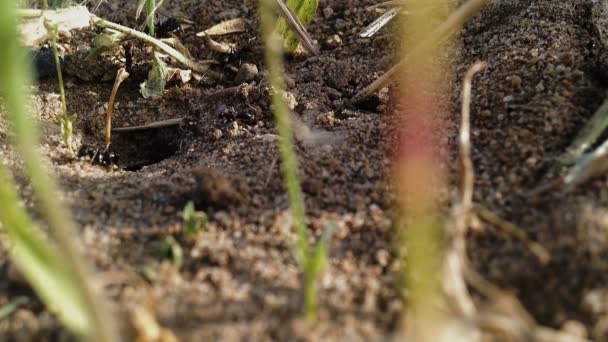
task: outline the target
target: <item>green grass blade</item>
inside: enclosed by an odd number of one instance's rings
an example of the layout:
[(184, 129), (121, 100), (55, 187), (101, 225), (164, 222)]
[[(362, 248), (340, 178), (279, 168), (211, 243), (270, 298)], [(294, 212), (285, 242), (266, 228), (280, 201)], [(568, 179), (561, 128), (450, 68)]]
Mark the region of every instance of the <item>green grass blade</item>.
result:
[(290, 125), (290, 114), (287, 106), (283, 99), (284, 87), (282, 78), (283, 72), (282, 56), (283, 39), (275, 30), (275, 19), (273, 5), (273, 0), (260, 0), (260, 14), (265, 45), (265, 60), (268, 71), (268, 75), (272, 90), (271, 95), (276, 127), (279, 137), (279, 147), (282, 164), (283, 177), (290, 205), (294, 219), (297, 237), (294, 248), (294, 254), (304, 273), (304, 282), (305, 308), (306, 318), (309, 324), (316, 324), (318, 304), (317, 285), (318, 277), (327, 261), (327, 253), (330, 239), (333, 233), (333, 228), (327, 229), (317, 246), (312, 251), (308, 241), (308, 233), (305, 220), (305, 208), (303, 195), (298, 175), (298, 162), (294, 144), (294, 140)]
[(309, 258), (307, 267), (307, 271), (316, 277), (322, 273), (326, 267), (328, 258), (329, 252), (330, 243), (336, 229), (336, 224), (330, 224), (324, 231), (321, 237), (315, 246), (312, 250)]
[(155, 37), (155, 21), (154, 17), (155, 5), (155, 0), (146, 0), (147, 19), (147, 23), (149, 34), (150, 36)]
[(20, 296), (0, 308), (0, 320), (2, 320), (8, 317), (13, 313), (21, 306), (27, 304), (29, 301), (28, 297)]
[(575, 160), (578, 158), (596, 142), (604, 131), (608, 128), (608, 100), (606, 100), (596, 111), (590, 120), (585, 125), (578, 135), (568, 148), (566, 154), (562, 159), (569, 161)]
[(289, 122), (289, 110), (282, 97), (284, 90), (282, 76), (283, 72), (282, 59), (282, 40), (274, 31), (274, 12), (272, 2), (267, 0), (261, 0), (262, 29), (264, 33), (265, 45), (265, 58), (272, 90), (272, 102), (276, 127), (280, 140), (279, 146), (282, 163), (282, 169), (291, 208), (293, 214), (298, 237), (296, 244), (297, 253), (306, 258), (308, 253), (307, 229), (305, 223), (305, 212), (304, 201), (298, 175), (298, 163)]
[(13, 180), (8, 176), (4, 167), (0, 167), (0, 202), (4, 204), (0, 211), (0, 220), (9, 238), (11, 255), (21, 271), (40, 297), (59, 317), (64, 324), (71, 330), (80, 335), (88, 335), (92, 330), (92, 323), (83, 300), (75, 286), (76, 282), (68, 267), (66, 267), (61, 257), (49, 243), (41, 238), (41, 232), (36, 230), (23, 208), (18, 205), (19, 200), (15, 191)]

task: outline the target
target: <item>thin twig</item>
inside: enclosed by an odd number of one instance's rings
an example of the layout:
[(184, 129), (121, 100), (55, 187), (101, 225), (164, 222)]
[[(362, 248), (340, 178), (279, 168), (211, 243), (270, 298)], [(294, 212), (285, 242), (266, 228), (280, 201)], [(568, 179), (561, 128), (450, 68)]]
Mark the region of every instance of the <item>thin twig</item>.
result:
[(106, 150), (110, 146), (111, 142), (111, 128), (112, 114), (114, 106), (116, 96), (118, 89), (120, 85), (130, 74), (124, 68), (120, 68), (117, 73), (109, 101), (106, 119)]
[(403, 67), (412, 60), (425, 54), (430, 49), (442, 42), (460, 30), (464, 23), (480, 11), (483, 6), (490, 2), (490, 0), (469, 0), (462, 5), (453, 13), (436, 29), (421, 40), (421, 43), (414, 47), (412, 51), (396, 65), (389, 70), (375, 81), (351, 98), (351, 103), (355, 104), (360, 102), (388, 85), (398, 77)]
[(463, 86), (462, 115), (459, 138), (461, 173), (462, 180), (460, 189), (461, 199), (453, 208), (453, 225), (448, 225), (448, 245), (444, 260), (443, 286), (447, 297), (451, 299), (455, 307), (459, 310), (460, 314), (470, 319), (475, 315), (476, 309), (466, 285), (465, 274), (470, 267), (466, 253), (466, 235), (472, 202), (472, 198), (474, 182), (474, 172), (471, 158), (470, 129), (470, 109), (472, 82), (473, 75), (485, 67), (485, 62), (476, 62), (467, 72), (464, 77)]
[(470, 109), (472, 86), (472, 77), (488, 65), (484, 62), (478, 62), (471, 66), (465, 75), (463, 83), (463, 90), (461, 127), (459, 136), (460, 156), (461, 170), (462, 176), (460, 189), (462, 198), (461, 203), (464, 211), (467, 215), (472, 206), (472, 201), (474, 181), (474, 173), (473, 164), (471, 158), (470, 127)]
[(547, 249), (539, 243), (531, 240), (526, 232), (512, 223), (498, 216), (481, 205), (476, 205), (474, 208), (475, 213), (483, 220), (487, 221), (495, 227), (523, 242), (528, 248), (538, 259), (541, 264), (546, 264), (551, 260), (551, 256)]
[(137, 131), (156, 129), (174, 126), (178, 126), (184, 122), (184, 118), (175, 118), (173, 119), (163, 120), (154, 122), (149, 124), (137, 126), (124, 127), (116, 128), (112, 129), (112, 132), (117, 133), (123, 133)]
[(264, 188), (266, 188), (269, 183), (270, 180), (272, 175), (273, 175), (274, 168), (278, 160), (278, 157), (275, 156), (272, 161), (270, 166), (269, 169), (266, 179), (264, 183)]

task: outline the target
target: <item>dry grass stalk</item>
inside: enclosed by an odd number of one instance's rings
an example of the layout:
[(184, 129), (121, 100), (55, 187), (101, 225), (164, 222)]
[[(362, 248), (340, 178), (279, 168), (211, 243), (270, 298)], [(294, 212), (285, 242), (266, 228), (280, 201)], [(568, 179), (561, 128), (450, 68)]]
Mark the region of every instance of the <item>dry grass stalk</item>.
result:
[(438, 27), (426, 36), (422, 38), (420, 43), (413, 48), (411, 52), (407, 55), (396, 65), (371, 84), (359, 92), (351, 99), (351, 103), (358, 103), (372, 95), (388, 85), (398, 78), (404, 66), (412, 60), (415, 60), (426, 54), (438, 44), (446, 40), (461, 29), (465, 22), (471, 18), (481, 10), (490, 0), (468, 0), (453, 13)]
[(454, 206), (452, 215), (454, 224), (447, 226), (448, 245), (444, 261), (443, 280), (443, 289), (448, 299), (459, 315), (471, 320), (477, 311), (468, 291), (464, 277), (464, 273), (468, 266), (466, 251), (466, 233), (472, 205), (472, 198), (474, 182), (474, 171), (471, 159), (470, 126), (470, 110), (472, 79), (475, 74), (484, 68), (486, 64), (482, 62), (477, 62), (467, 71), (463, 83), (462, 115), (459, 138), (460, 158), (462, 179), (460, 189), (461, 198), (459, 203)]
[(118, 89), (120, 85), (129, 75), (125, 68), (120, 68), (117, 73), (109, 101), (106, 119), (106, 148), (110, 147), (111, 141), (111, 123), (113, 110), (116, 96)]

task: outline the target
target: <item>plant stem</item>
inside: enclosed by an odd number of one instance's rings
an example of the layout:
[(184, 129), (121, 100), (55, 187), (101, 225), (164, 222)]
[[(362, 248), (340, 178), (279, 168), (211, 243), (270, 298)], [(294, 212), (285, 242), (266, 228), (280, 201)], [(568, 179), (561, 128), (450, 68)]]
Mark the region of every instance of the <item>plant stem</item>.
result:
[(100, 18), (94, 15), (91, 15), (91, 20), (93, 24), (98, 26), (112, 29), (131, 36), (144, 41), (158, 48), (189, 68), (200, 73), (205, 73), (208, 69), (208, 65), (196, 62), (188, 58), (181, 53), (165, 43), (140, 31), (111, 22)]
[(108, 104), (108, 108), (106, 118), (106, 148), (109, 148), (111, 141), (111, 128), (112, 116), (115, 100), (119, 86), (129, 75), (125, 68), (120, 68), (117, 73)]
[(295, 246), (296, 258), (304, 272), (305, 315), (308, 322), (314, 324), (316, 320), (318, 304), (316, 282), (319, 274), (311, 270), (311, 248), (308, 241), (308, 234), (305, 219), (305, 206), (298, 175), (298, 163), (289, 121), (289, 110), (284, 101), (282, 95), (284, 91), (282, 76), (283, 72), (282, 57), (283, 38), (274, 31), (275, 18), (272, 0), (260, 0), (260, 13), (265, 46), (265, 58), (269, 79), (272, 89), (272, 101), (276, 126), (279, 137), (279, 146), (282, 163), (282, 171), (290, 205), (293, 215), (296, 229), (297, 239)]
[(146, 0), (147, 13), (147, 17), (148, 23), (147, 23), (149, 35), (152, 37), (155, 37), (155, 21), (154, 23), (155, 0)]
[(311, 272), (307, 271), (305, 274), (305, 314), (306, 320), (310, 325), (314, 325), (317, 321), (318, 303), (317, 288), (316, 284), (317, 280), (317, 276)]
[(282, 76), (283, 71), (282, 60), (282, 38), (274, 32), (273, 22), (275, 18), (273, 14), (273, 5), (271, 1), (265, 0), (261, 0), (261, 13), (262, 23), (265, 41), (265, 57), (270, 83), (272, 87), (272, 102), (274, 109), (274, 115), (278, 133), (281, 139), (279, 145), (281, 157), (283, 165), (283, 174), (293, 215), (298, 236), (296, 247), (301, 254), (303, 258), (307, 258), (309, 251), (307, 231), (305, 223), (305, 210), (303, 197), (297, 172), (298, 168), (298, 163), (295, 151), (292, 134), (289, 123), (289, 110), (283, 100), (282, 95), (284, 91)]
[(59, 86), (62, 105), (62, 110), (63, 116), (67, 121), (67, 107), (63, 80), (62, 73), (57, 46), (57, 40), (58, 28), (57, 24), (52, 26), (48, 27), (50, 32), (51, 38), (52, 48), (53, 50), (56, 67)]

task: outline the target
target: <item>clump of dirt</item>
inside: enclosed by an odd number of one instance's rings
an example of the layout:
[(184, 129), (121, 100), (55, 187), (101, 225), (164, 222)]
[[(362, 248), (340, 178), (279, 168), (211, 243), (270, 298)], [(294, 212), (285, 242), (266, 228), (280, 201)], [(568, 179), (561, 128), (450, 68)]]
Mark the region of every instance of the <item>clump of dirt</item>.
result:
[[(187, 84), (172, 83), (160, 98), (142, 99), (138, 87), (147, 75), (146, 48), (132, 41), (132, 73), (119, 90), (113, 125), (117, 128), (182, 117), (180, 126), (136, 133), (114, 134), (113, 148), (120, 152), (122, 166), (101, 167), (77, 158), (61, 143), (55, 121), (61, 110), (54, 80), (38, 83), (34, 100), (44, 136), (43, 148), (62, 184), (63, 196), (80, 228), (86, 254), (100, 272), (108, 297), (124, 309), (134, 305), (146, 305), (162, 323), (185, 340), (297, 340), (379, 340), (393, 332), (403, 308), (396, 288), (398, 265), (392, 245), (391, 224), (393, 196), (388, 178), (394, 119), (386, 104), (387, 91), (357, 109), (349, 105), (349, 98), (391, 66), (393, 47), (388, 29), (372, 39), (359, 39), (356, 34), (376, 16), (366, 9), (372, 1), (320, 1), (320, 11), (309, 29), (321, 48), (320, 56), (291, 56), (286, 62), (287, 99), (300, 121), (322, 137), (310, 143), (300, 138), (297, 146), (310, 230), (316, 238), (331, 221), (339, 227), (330, 250), (330, 264), (320, 283), (320, 324), (311, 330), (301, 319), (302, 300), (299, 271), (290, 248), (288, 204), (281, 176), (256, 14), (256, 1), (170, 1), (162, 11), (194, 21), (189, 33), (201, 31), (223, 20), (244, 16), (251, 30), (220, 38), (236, 44), (242, 51), (229, 56), (210, 50), (202, 39), (186, 32), (182, 41), (197, 59), (217, 59), (208, 78)], [(555, 160), (605, 97), (606, 84), (605, 4), (595, 1), (568, 2), (539, 0), (494, 2), (465, 27), (454, 67), (458, 79), (475, 60), (486, 60), (490, 66), (475, 79), (472, 130), (473, 160), (476, 170), (475, 201), (517, 225), (552, 253), (549, 265), (541, 265), (525, 245), (485, 224), (470, 234), (468, 255), (477, 269), (497, 285), (515, 291), (528, 310), (542, 323), (557, 328), (569, 321), (580, 321), (594, 339), (608, 336), (604, 323), (608, 313), (599, 302), (606, 289), (608, 241), (605, 218), (608, 201), (605, 190), (606, 177), (601, 177), (568, 193), (550, 192), (531, 202), (529, 191), (564, 171)], [(99, 147), (104, 141), (105, 108), (120, 59), (105, 55), (92, 65), (84, 64), (93, 28), (64, 39), (68, 110), (79, 115), (75, 123), (76, 141)], [(8, 319), (0, 321), (2, 336), (37, 338), (64, 334), (56, 320), (34, 299)], [(182, 232), (181, 209), (191, 199), (210, 219), (204, 233), (194, 241), (180, 241), (184, 250), (184, 265), (177, 271), (161, 258), (161, 243), (166, 236)], [(99, 16), (136, 28), (135, 1), (112, 1), (101, 5)], [(12, 280), (0, 284), (0, 305), (20, 294), (33, 295), (22, 283)], [(458, 127), (460, 83), (453, 84), (453, 114), (447, 127)], [(445, 139), (455, 142), (455, 129), (445, 130)], [(8, 150), (2, 157), (14, 161), (13, 153)], [(3, 251), (3, 269), (8, 271), (9, 264)], [(456, 163), (449, 163), (453, 172), (457, 172)]]

